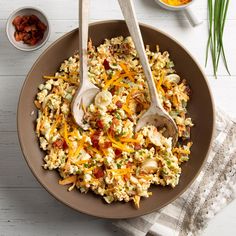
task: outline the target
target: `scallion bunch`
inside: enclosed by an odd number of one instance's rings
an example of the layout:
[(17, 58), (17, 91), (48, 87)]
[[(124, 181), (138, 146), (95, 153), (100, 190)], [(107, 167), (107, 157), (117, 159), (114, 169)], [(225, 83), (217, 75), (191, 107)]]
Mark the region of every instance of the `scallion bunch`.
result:
[(213, 64), (214, 74), (216, 78), (216, 76), (218, 68), (220, 56), (222, 55), (223, 61), (226, 69), (229, 74), (230, 74), (228, 66), (224, 49), (223, 40), (223, 36), (226, 18), (229, 4), (230, 0), (208, 0), (208, 12), (209, 22), (208, 20), (209, 26), (209, 35), (207, 44), (206, 55), (206, 60), (205, 65), (207, 65), (209, 51), (211, 51), (212, 60)]

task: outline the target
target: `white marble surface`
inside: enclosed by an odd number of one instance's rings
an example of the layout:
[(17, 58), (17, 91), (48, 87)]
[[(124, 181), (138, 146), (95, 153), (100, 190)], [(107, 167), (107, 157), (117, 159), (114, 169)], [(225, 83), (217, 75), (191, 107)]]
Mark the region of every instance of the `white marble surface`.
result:
[[(28, 71), (33, 63), (43, 50), (54, 40), (77, 26), (77, 0), (68, 0), (0, 0), (0, 154), (0, 235), (94, 235), (99, 236), (122, 235), (112, 227), (110, 222), (78, 213), (58, 202), (40, 186), (32, 175), (23, 158), (19, 147), (16, 130), (16, 111), (18, 98), (22, 84)], [(192, 28), (182, 13), (176, 14), (162, 10), (151, 0), (135, 0), (135, 4), (139, 21), (146, 23), (161, 29), (173, 36), (179, 41), (196, 57), (200, 64), (204, 66), (206, 40), (207, 40), (207, 26), (206, 22), (207, 16), (206, 0), (197, 0), (194, 6), (197, 15), (203, 20), (203, 24), (196, 28)], [(36, 52), (24, 53), (17, 50), (10, 45), (5, 35), (5, 25), (7, 18), (12, 11), (21, 6), (36, 6), (42, 9), (49, 17), (52, 31), (50, 39), (46, 46)], [(216, 81), (213, 77), (211, 63), (205, 70), (214, 95), (216, 104), (236, 118), (236, 68), (235, 64), (236, 46), (236, 1), (232, 0), (225, 31), (225, 41), (226, 51), (232, 76), (228, 76), (221, 61), (219, 72), (219, 77)], [(236, 201), (234, 201), (212, 220), (204, 233), (205, 236), (212, 235), (218, 236), (225, 235), (236, 235)], [(91, 21), (122, 18), (118, 5), (117, 0), (92, 0), (91, 9)]]

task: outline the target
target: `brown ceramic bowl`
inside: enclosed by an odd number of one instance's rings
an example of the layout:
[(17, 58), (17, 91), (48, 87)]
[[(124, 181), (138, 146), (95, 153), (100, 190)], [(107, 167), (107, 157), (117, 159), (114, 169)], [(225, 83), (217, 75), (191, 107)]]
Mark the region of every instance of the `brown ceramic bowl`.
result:
[[(67, 192), (67, 186), (62, 186), (58, 184), (59, 174), (55, 171), (46, 171), (42, 168), (44, 153), (40, 150), (38, 140), (35, 133), (35, 121), (37, 111), (33, 103), (37, 90), (38, 85), (43, 82), (42, 76), (53, 74), (57, 71), (62, 61), (72, 55), (78, 49), (78, 29), (74, 30), (68, 33), (59, 39), (46, 50), (38, 59), (30, 71), (25, 81), (20, 97), (18, 107), (18, 131), (21, 147), (28, 165), (39, 182), (56, 198), (67, 205), (81, 212), (91, 215), (106, 218), (128, 218), (140, 216), (161, 208), (174, 200), (187, 189), (197, 176), (206, 158), (212, 137), (214, 125), (214, 109), (212, 97), (204, 75), (196, 62), (189, 53), (172, 38), (152, 27), (141, 24), (140, 26), (145, 44), (150, 45), (153, 50), (157, 43), (162, 51), (168, 50), (175, 64), (175, 67), (179, 75), (187, 80), (191, 87), (192, 91), (191, 100), (188, 107), (189, 114), (192, 118), (195, 124), (192, 130), (192, 139), (194, 143), (189, 162), (182, 164), (182, 174), (180, 180), (179, 185), (174, 188), (168, 187), (153, 186), (151, 190), (153, 194), (151, 197), (141, 200), (140, 209), (135, 209), (131, 203), (117, 203), (107, 204), (97, 195), (91, 193), (83, 194), (78, 191)], [(89, 35), (95, 45), (101, 44), (105, 38), (110, 38), (122, 35), (125, 36), (129, 35), (125, 22), (116, 20), (117, 21), (110, 21), (98, 22), (90, 25), (89, 31)]]

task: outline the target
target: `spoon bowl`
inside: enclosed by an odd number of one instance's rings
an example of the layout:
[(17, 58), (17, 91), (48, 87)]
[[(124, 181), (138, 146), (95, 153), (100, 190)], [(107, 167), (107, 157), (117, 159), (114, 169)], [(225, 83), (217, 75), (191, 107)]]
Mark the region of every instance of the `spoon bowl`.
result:
[[(177, 127), (175, 123), (171, 117), (167, 116), (167, 114), (161, 110), (160, 109), (160, 108), (155, 106), (151, 106), (140, 119), (139, 119), (135, 129), (136, 133), (137, 132), (143, 127), (150, 125), (152, 125), (159, 128), (158, 129), (166, 128), (164, 129), (166, 129), (163, 134), (164, 134), (165, 137), (172, 137), (172, 143), (174, 147), (178, 140), (178, 136)], [(157, 110), (158, 112), (158, 117), (157, 114)]]
[(83, 122), (83, 118), (85, 114), (86, 107), (87, 107), (93, 102), (95, 94), (96, 95), (99, 91), (99, 87), (98, 89), (95, 85), (94, 87), (92, 87), (82, 91), (80, 90), (77, 91), (77, 94), (75, 94), (72, 104), (72, 113), (74, 117), (75, 122), (82, 128), (85, 130), (87, 130), (87, 128), (85, 124)]

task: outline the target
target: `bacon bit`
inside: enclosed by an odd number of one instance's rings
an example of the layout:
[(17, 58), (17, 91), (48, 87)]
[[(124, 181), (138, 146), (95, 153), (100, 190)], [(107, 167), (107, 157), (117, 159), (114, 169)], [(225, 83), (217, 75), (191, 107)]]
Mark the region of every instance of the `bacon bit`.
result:
[(123, 105), (121, 101), (117, 101), (116, 104), (116, 105), (118, 108), (122, 108)]
[(98, 128), (103, 129), (104, 127), (102, 120), (98, 119), (100, 120), (97, 120), (96, 124)]
[(46, 31), (47, 27), (44, 23), (40, 21), (40, 20), (37, 16), (33, 15), (26, 15), (24, 16), (16, 16), (12, 23), (15, 27), (16, 31), (15, 30), (14, 36), (16, 41), (23, 41), (23, 43), (27, 44), (32, 46), (37, 44), (39, 41), (43, 39), (44, 33)]
[(112, 119), (112, 123), (109, 129), (109, 131), (112, 135), (113, 137), (114, 131), (115, 126), (117, 126), (119, 125), (119, 120), (115, 117)]
[(126, 182), (129, 180), (129, 175), (127, 174), (126, 173), (123, 177)]
[(103, 147), (106, 149), (110, 147), (112, 147), (112, 142), (108, 141), (106, 141), (105, 143), (104, 141)]
[(114, 95), (116, 91), (116, 88), (114, 86), (110, 91), (112, 95)]
[(63, 140), (63, 150), (67, 149), (68, 147), (68, 146), (65, 140)]
[(55, 148), (63, 149), (64, 150), (68, 148), (68, 146), (65, 140), (61, 139), (60, 139), (56, 140), (56, 141), (52, 143), (52, 146)]
[(116, 157), (119, 157), (122, 153), (123, 152), (119, 149), (115, 149), (115, 153)]
[(104, 60), (103, 65), (105, 69), (105, 70), (109, 70), (110, 68), (109, 62), (105, 59)]
[(12, 23), (13, 25), (17, 27), (18, 31), (19, 29), (19, 27), (22, 21), (22, 17), (20, 16), (16, 16)]
[(92, 134), (91, 139), (92, 143), (95, 148), (99, 148), (99, 140), (101, 133), (100, 131), (96, 131)]
[(140, 150), (142, 146), (141, 145), (136, 143), (134, 146), (135, 151), (136, 150)]
[(112, 121), (112, 124), (116, 126), (119, 125), (120, 122), (119, 119), (118, 119), (114, 117)]
[(93, 171), (93, 176), (94, 174), (95, 178), (98, 178), (96, 179), (103, 177), (104, 175), (104, 171), (100, 168), (95, 168)]
[(63, 143), (65, 142), (61, 139), (56, 140), (55, 143), (54, 141), (52, 145), (55, 149), (56, 148), (62, 149), (63, 147)]

